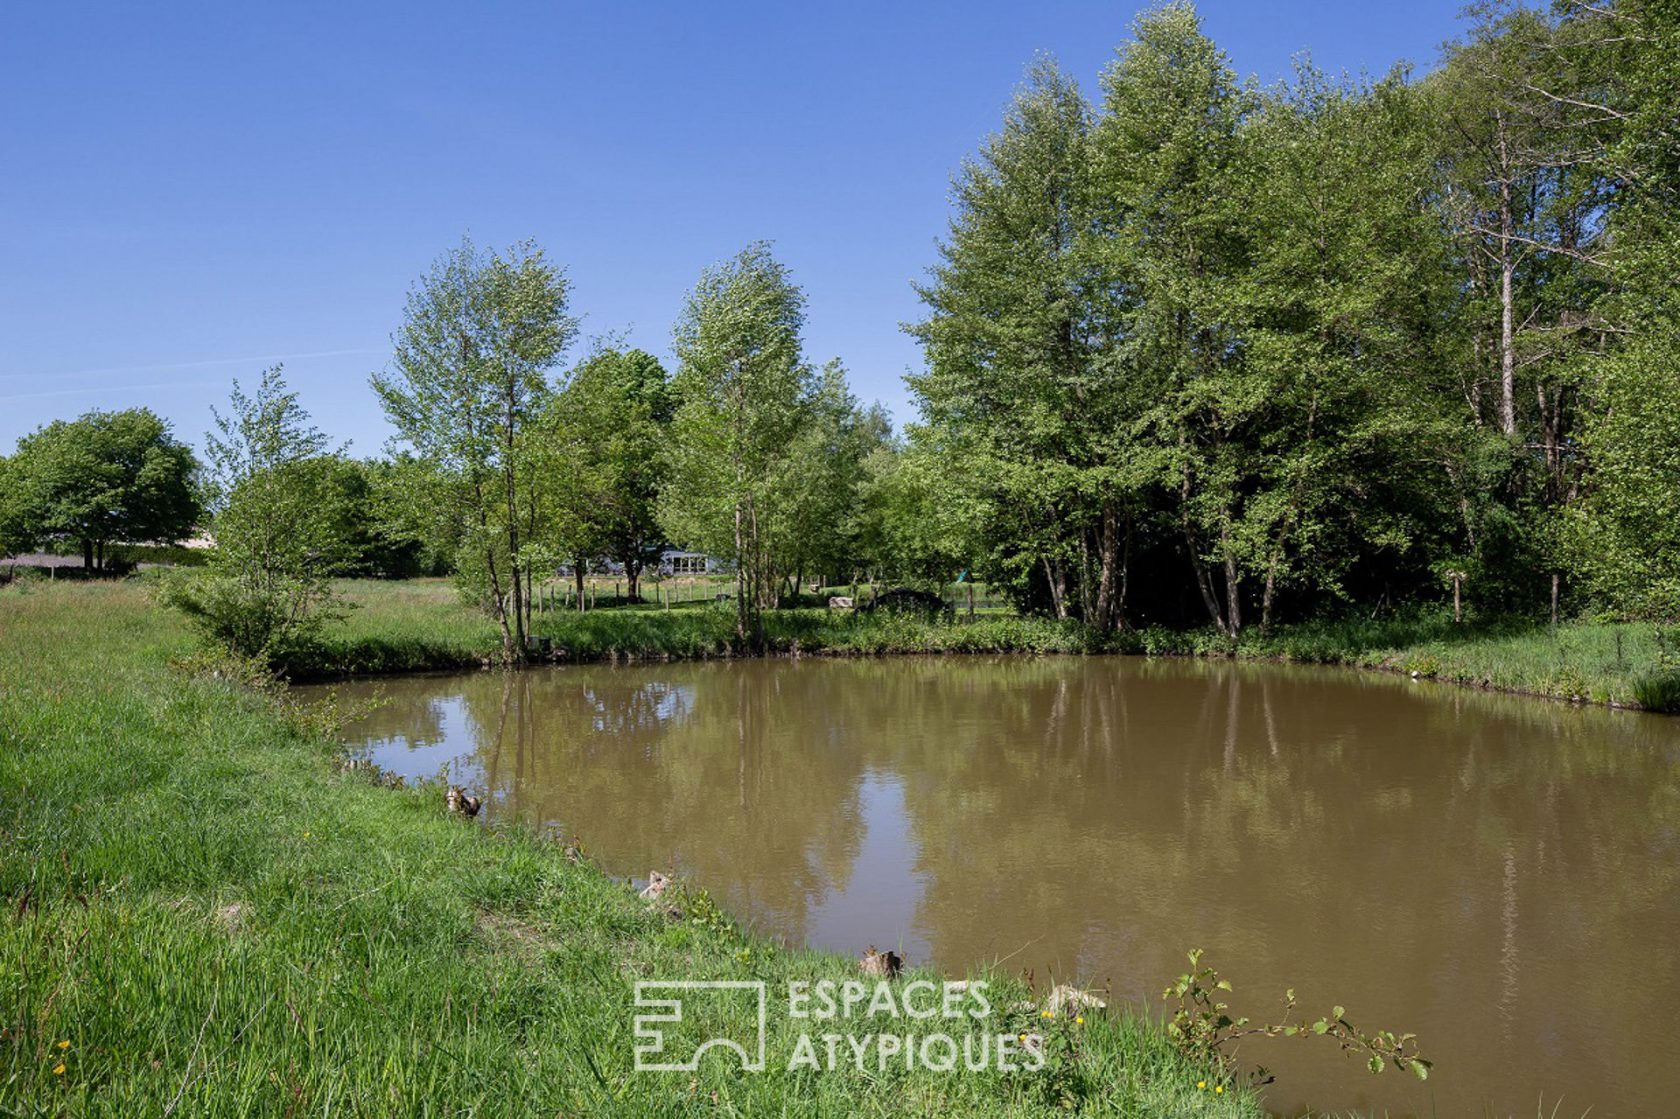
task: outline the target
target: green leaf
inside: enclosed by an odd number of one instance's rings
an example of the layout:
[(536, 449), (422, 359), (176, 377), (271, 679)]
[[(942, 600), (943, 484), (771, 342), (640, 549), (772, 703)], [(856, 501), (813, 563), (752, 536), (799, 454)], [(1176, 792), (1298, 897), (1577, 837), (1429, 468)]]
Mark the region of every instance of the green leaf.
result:
[(1384, 1071), (1385, 1063), (1382, 1057), (1377, 1055), (1372, 1055), (1368, 1063), (1372, 1074), (1379, 1074)]

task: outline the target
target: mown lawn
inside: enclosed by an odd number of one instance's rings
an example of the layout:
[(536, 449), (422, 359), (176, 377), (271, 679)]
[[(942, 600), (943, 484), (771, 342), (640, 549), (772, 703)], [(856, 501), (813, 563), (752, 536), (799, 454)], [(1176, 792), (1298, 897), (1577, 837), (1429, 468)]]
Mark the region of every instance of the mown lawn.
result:
[[(800, 1025), (776, 1012), (775, 989), (787, 979), (856, 978), (855, 962), (746, 936), (702, 896), (670, 895), (659, 908), (546, 838), (493, 830), (446, 814), (438, 788), (390, 790), (338, 769), (321, 721), (228, 680), (170, 666), (193, 648), (185, 629), (134, 584), (14, 585), (0, 598), (0, 1115), (218, 1116), (623, 1114), (1050, 1115), (1075, 1104), (1094, 1114), (1260, 1116), (1252, 1096), (1195, 1087), (1206, 1074), (1177, 1057), (1152, 1025), (1126, 1014), (1089, 1014), (1083, 1025), (1011, 1009), (1001, 1026), (1045, 1031), (1058, 1062), (1041, 1074), (906, 1071), (901, 1064), (820, 1073), (784, 1070)], [(633, 1072), (632, 993), (636, 979), (764, 979), (772, 985), (768, 1072), (745, 1076), (710, 1058), (693, 1074)], [(435, 585), (371, 588), (348, 627), (478, 648), (486, 630), (467, 613), (444, 611)], [(689, 1020), (684, 1030), (739, 1029), (751, 1013), (735, 1007)], [(999, 1006), (1025, 995), (999, 991)]]

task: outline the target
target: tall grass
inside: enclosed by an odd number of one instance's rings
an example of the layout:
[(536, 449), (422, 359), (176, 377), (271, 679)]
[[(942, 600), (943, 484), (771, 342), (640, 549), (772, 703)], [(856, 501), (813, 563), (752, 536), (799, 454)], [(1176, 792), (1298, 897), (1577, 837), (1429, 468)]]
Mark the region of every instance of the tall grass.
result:
[(1237, 648), (1242, 655), (1275, 657), (1307, 663), (1329, 663), (1393, 670), (1451, 683), (1586, 702), (1650, 706), (1638, 694), (1637, 682), (1661, 662), (1662, 636), (1652, 625), (1580, 622), (1554, 625), (1518, 618), (1498, 618), (1455, 624), (1449, 613), (1430, 611), (1376, 621), (1360, 619), (1309, 623), (1280, 628), (1270, 636), (1246, 635)]
[[(852, 960), (784, 947), (741, 931), (701, 896), (678, 898), (679, 917), (639, 901), (627, 886), (529, 833), (493, 831), (445, 814), (437, 788), (386, 790), (334, 767), (330, 742), (275, 698), (168, 666), (192, 647), (183, 627), (132, 584), (32, 585), (0, 593), (0, 1115), (300, 1116), (305, 1115), (1052, 1114), (1073, 1103), (1094, 1114), (1259, 1116), (1252, 1095), (1197, 1091), (1202, 1072), (1179, 1059), (1155, 1028), (1128, 1015), (1091, 1016), (1074, 1036), (1078, 1053), (1056, 1072), (1039, 1076), (855, 1070), (741, 1075), (710, 1059), (694, 1075), (633, 1072), (632, 984), (646, 978), (818, 979), (856, 976)], [(381, 588), (379, 604), (350, 623), (366, 635), (410, 625), (422, 640), (481, 641), (483, 626), (461, 614), (429, 618), (435, 604), (416, 588)], [(770, 1053), (788, 1054), (795, 1024), (772, 1012)], [(709, 1021), (739, 1029), (751, 1012), (735, 1008)]]

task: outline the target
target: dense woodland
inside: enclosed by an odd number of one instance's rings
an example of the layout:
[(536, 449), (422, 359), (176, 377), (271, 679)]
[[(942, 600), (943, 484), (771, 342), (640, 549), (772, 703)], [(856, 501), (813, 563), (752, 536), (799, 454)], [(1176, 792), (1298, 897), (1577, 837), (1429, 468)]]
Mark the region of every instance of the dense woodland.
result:
[(921, 416), (902, 430), (852, 396), (840, 363), (813, 364), (801, 345), (804, 293), (762, 243), (703, 273), (674, 328), (675, 368), (603, 338), (568, 365), (577, 334), (566, 273), (531, 243), (487, 253), (466, 242), (444, 255), (411, 292), (389, 364), (371, 382), (399, 437), (382, 460), (356, 461), (327, 445), (276, 370), (221, 416), (205, 470), (150, 412), (97, 413), (42, 429), (0, 463), (0, 551), (53, 539), (78, 542), (94, 565), (108, 542), (177, 539), (214, 517), (225, 594), (280, 596), (279, 612), (306, 612), (326, 573), (450, 573), (500, 621), (509, 648), (522, 647), (535, 581), (612, 561), (633, 582), (667, 543), (732, 560), (741, 637), (803, 580), (945, 582), (965, 573), (1007, 587), (1025, 609), (1107, 627), (1210, 624), (1226, 634), (1284, 619), (1460, 598), (1475, 611), (1675, 619), (1680, 600), (1680, 0), (1565, 1), (1546, 11), (1481, 5), (1431, 74), (1348, 78), (1298, 63), (1293, 80), (1269, 88), (1240, 80), (1187, 5), (1144, 13), (1090, 95), (1047, 58), (1034, 62), (999, 126), (955, 175), (952, 224), (920, 293), (925, 369), (909, 379)]

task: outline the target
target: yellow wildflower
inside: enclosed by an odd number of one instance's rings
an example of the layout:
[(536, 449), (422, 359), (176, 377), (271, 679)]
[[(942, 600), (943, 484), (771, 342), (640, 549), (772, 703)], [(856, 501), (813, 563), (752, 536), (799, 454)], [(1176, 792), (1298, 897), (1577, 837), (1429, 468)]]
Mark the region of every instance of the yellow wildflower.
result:
[(1046, 1019), (1053, 1018), (1054, 1015), (1052, 1011), (1048, 1010), (1043, 1010), (1045, 1011), (1041, 1011), (1041, 1017)]
[(65, 1050), (69, 1048), (70, 1043), (67, 1038), (56, 1043), (58, 1049)]
[(66, 1067), (62, 1062), (53, 1068), (53, 1074), (61, 1076), (65, 1073)]
[(1215, 1087), (1215, 1094), (1223, 1094), (1224, 1090), (1223, 1084)]
[(1075, 1020), (1076, 1024), (1084, 1025), (1084, 1018), (1081, 1016), (1076, 1016)]
[(1206, 1086), (1206, 1080), (1198, 1081), (1196, 1086), (1198, 1090), (1205, 1090)]

